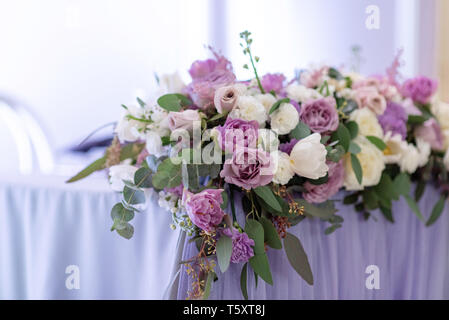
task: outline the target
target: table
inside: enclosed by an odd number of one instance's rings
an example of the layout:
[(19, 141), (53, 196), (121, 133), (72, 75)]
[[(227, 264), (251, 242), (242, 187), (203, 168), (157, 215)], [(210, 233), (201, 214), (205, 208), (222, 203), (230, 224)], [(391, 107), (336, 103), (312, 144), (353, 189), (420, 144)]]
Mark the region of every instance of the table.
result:
[[(119, 199), (119, 195), (112, 192), (103, 173), (96, 176), (74, 184), (65, 184), (66, 177), (54, 176), (0, 176), (0, 299), (161, 299), (167, 286), (175, 255), (178, 233), (168, 228), (171, 221), (170, 214), (158, 207), (156, 199), (152, 200), (145, 212), (137, 214), (133, 222), (135, 234), (131, 240), (127, 240), (110, 231), (111, 224), (110, 209)], [(74, 277), (79, 275), (79, 289), (76, 289)]]

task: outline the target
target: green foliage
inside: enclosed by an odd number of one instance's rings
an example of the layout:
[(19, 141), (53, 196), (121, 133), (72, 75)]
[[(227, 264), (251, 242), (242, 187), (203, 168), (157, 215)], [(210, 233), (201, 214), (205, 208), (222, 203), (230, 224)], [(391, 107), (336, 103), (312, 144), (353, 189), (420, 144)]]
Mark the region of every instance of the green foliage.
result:
[(284, 241), (284, 246), (287, 257), (291, 265), (295, 270), (309, 285), (313, 285), (314, 282), (312, 273), (308, 258), (300, 241), (297, 237), (287, 232)]
[(269, 246), (272, 248), (277, 249), (282, 249), (282, 244), (279, 237), (278, 233), (272, 222), (266, 218), (262, 216), (259, 221), (261, 224), (264, 230), (264, 242)]
[(179, 112), (184, 107), (189, 106), (193, 104), (187, 97), (181, 94), (166, 94), (159, 98), (157, 102), (160, 107), (168, 111)]
[(248, 266), (246, 262), (243, 267), (241, 272), (240, 283), (241, 291), (243, 296), (245, 300), (248, 300), (247, 281), (247, 272)]
[(222, 235), (218, 240), (216, 246), (216, 251), (218, 263), (221, 271), (223, 273), (228, 269), (230, 262), (232, 251), (232, 240), (231, 238), (224, 235)]
[(332, 141), (338, 141), (338, 145), (341, 145), (346, 153), (349, 149), (350, 142), (351, 140), (351, 136), (350, 132), (346, 127), (344, 124), (340, 123), (339, 127), (338, 127), (337, 131), (334, 132), (332, 136)]
[(311, 136), (311, 132), (310, 128), (304, 123), (305, 122), (299, 121), (298, 125), (291, 131), (290, 136), (295, 139), (300, 140), (309, 136), (310, 134)]
[(290, 99), (288, 98), (283, 98), (285, 99), (278, 100), (278, 101), (274, 103), (269, 112), (270, 115), (276, 111), (283, 103), (289, 103), (290, 101)]
[(350, 155), (351, 159), (351, 165), (357, 180), (359, 184), (362, 184), (363, 177), (363, 173), (362, 168), (360, 162), (358, 158), (355, 154), (352, 154)]
[(170, 158), (166, 158), (158, 167), (157, 172), (153, 175), (152, 180), (153, 186), (157, 189), (161, 190), (165, 188), (173, 188), (179, 186), (182, 182), (182, 168), (181, 164), (174, 164)]
[(430, 217), (426, 223), (426, 226), (430, 226), (434, 224), (438, 219), (441, 215), (444, 209), (447, 196), (444, 193), (437, 202), (433, 208), (432, 212)]
[(268, 186), (262, 186), (255, 188), (254, 191), (269, 207), (278, 212), (282, 212), (282, 208), (280, 205), (273, 192)]
[(382, 139), (379, 138), (374, 136), (367, 136), (366, 138), (373, 144), (381, 151), (383, 151), (385, 150), (387, 146)]
[(82, 179), (88, 176), (94, 172), (97, 171), (104, 169), (104, 168), (106, 161), (106, 157), (101, 157), (103, 158), (98, 159), (89, 165), (84, 169), (77, 174), (65, 182), (67, 183), (71, 183)]

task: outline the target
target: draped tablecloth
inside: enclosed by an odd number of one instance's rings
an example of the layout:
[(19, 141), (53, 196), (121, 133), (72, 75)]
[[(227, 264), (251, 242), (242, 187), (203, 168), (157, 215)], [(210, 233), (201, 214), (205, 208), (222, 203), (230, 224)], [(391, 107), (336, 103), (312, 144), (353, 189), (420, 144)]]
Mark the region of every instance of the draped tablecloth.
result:
[[(168, 212), (158, 207), (157, 200), (153, 198), (144, 212), (137, 213), (132, 223), (135, 228), (134, 238), (127, 240), (110, 231), (111, 224), (110, 210), (115, 203), (119, 201), (119, 196), (110, 190), (103, 175), (97, 178), (90, 178), (74, 184), (66, 185), (63, 177), (34, 176), (26, 177), (0, 177), (0, 299), (160, 299), (168, 284), (172, 267), (174, 262), (178, 233), (170, 229), (171, 218)], [(75, 266), (79, 275), (79, 289), (67, 289), (66, 282), (68, 277), (75, 274), (69, 266)]]
[[(255, 285), (253, 272), (248, 272), (248, 294), (250, 299), (449, 299), (449, 205), (435, 225), (428, 227), (414, 215), (405, 202), (402, 200), (393, 204), (393, 211), (396, 222), (393, 224), (386, 221), (377, 210), (372, 218), (366, 222), (352, 207), (337, 203), (339, 214), (344, 217), (343, 227), (330, 235), (325, 235), (324, 231), (330, 224), (318, 220), (306, 219), (288, 230), (300, 239), (308, 256), (314, 277), (314, 286), (309, 286), (291, 267), (283, 250), (269, 249), (268, 253), (274, 285), (269, 285), (259, 278), (257, 289)], [(243, 264), (232, 264), (226, 273), (222, 274), (217, 270), (218, 279), (212, 286), (210, 299), (243, 299), (240, 288), (240, 276)], [(172, 287), (168, 298), (186, 299), (189, 279), (182, 266)], [(425, 217), (429, 216), (433, 206), (439, 198), (439, 194), (433, 188), (428, 188), (420, 202), (420, 207)], [(380, 289), (367, 289), (366, 282), (372, 271), (367, 272), (367, 267), (373, 265), (378, 266)], [(187, 260), (198, 254), (194, 244), (189, 244), (186, 239), (182, 244), (182, 255), (178, 259)], [(244, 225), (242, 219), (244, 215), (241, 208), (240, 201), (236, 200), (236, 210), (238, 222)]]

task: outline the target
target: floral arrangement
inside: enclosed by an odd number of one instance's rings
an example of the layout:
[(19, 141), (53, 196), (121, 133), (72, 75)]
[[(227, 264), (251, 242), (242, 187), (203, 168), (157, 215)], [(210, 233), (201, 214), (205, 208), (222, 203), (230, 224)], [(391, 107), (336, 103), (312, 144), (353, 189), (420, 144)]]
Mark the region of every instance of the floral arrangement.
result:
[[(305, 70), (289, 81), (281, 74), (269, 74), (259, 77), (256, 66), (260, 58), (253, 56), (251, 34), (243, 31), (241, 47), (251, 64), (243, 67), (254, 71), (254, 78), (248, 81), (238, 81), (228, 60), (211, 49), (214, 58), (194, 62), (189, 71), (192, 81), (186, 86), (177, 74), (163, 76), (158, 79), (160, 97), (155, 101), (145, 102), (138, 98), (136, 106), (124, 106), (124, 115), (115, 128), (115, 137), (104, 155), (70, 180), (76, 181), (98, 170), (108, 169), (112, 189), (122, 193), (124, 199), (111, 209), (112, 229), (129, 240), (135, 231), (130, 223), (135, 213), (144, 209), (145, 203), (150, 196), (159, 197), (159, 205), (171, 213), (173, 220), (172, 229), (181, 228), (198, 247), (198, 255), (183, 263), (192, 279), (189, 298), (208, 298), (212, 282), (217, 280), (217, 274), (226, 272), (230, 264), (242, 264), (241, 282), (242, 294), (247, 299), (247, 275), (249, 268), (267, 283), (272, 284), (272, 276), (266, 250), (284, 250), (291, 265), (308, 284), (314, 284), (311, 269), (301, 241), (287, 230), (307, 218), (318, 218), (330, 224), (325, 233), (330, 234), (342, 226), (343, 217), (336, 214), (335, 200), (351, 205), (367, 219), (378, 208), (388, 221), (395, 222), (391, 202), (403, 197), (417, 217), (429, 226), (441, 216), (449, 189), (447, 170), (449, 164), (449, 105), (436, 101), (437, 83), (424, 76), (401, 81), (399, 73), (399, 54), (385, 75), (366, 77), (325, 66), (315, 70)], [(434, 183), (442, 193), (427, 220), (417, 204), (428, 183)], [(236, 217), (235, 196), (238, 192), (246, 216)], [(412, 193), (412, 182), (417, 185)]]

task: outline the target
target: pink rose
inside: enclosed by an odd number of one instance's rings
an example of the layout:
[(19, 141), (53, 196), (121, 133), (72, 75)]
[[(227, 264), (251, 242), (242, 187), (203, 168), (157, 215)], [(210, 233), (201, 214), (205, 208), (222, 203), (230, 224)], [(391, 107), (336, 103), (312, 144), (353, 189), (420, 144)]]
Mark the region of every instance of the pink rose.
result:
[(430, 144), (433, 150), (443, 150), (443, 144), (444, 138), (439, 125), (435, 119), (431, 118), (431, 119), (427, 120), (424, 124), (416, 128), (414, 133), (416, 137), (422, 139)]
[(219, 88), (215, 91), (214, 102), (215, 107), (219, 113), (227, 113), (231, 111), (235, 106), (237, 102), (239, 95), (239, 91), (233, 86), (227, 86)]
[(302, 194), (305, 200), (310, 203), (322, 203), (326, 201), (336, 194), (340, 189), (343, 185), (344, 181), (344, 171), (343, 162), (341, 161), (337, 163), (328, 160), (327, 164), (329, 168), (328, 175), (329, 177), (327, 182), (323, 184), (319, 185), (315, 185), (307, 181), (304, 185), (306, 191)]
[(366, 87), (362, 87), (355, 90), (355, 99), (359, 107), (359, 108), (363, 108), (367, 107), (368, 108), (378, 115), (382, 115), (385, 110), (387, 105), (386, 100), (378, 91), (375, 87), (368, 86)]
[(221, 207), (223, 202), (222, 195), (223, 189), (208, 189), (196, 194), (194, 194), (186, 190), (185, 189), (183, 196), (183, 202), (186, 208), (187, 213), (192, 223), (199, 227), (201, 229), (207, 232), (211, 232), (215, 230), (216, 226), (221, 223), (225, 214)]
[(322, 133), (326, 133), (335, 131), (338, 127), (339, 123), (339, 118), (336, 105), (336, 100), (332, 97), (328, 97), (315, 100), (308, 101), (301, 106), (300, 117), (301, 121), (308, 125), (313, 132)]
[(186, 111), (178, 112), (170, 112), (168, 116), (169, 126), (170, 130), (173, 131), (177, 129), (183, 129), (191, 131), (193, 129), (193, 125), (194, 121), (201, 121), (201, 119), (198, 110), (184, 110)]
[(273, 180), (274, 164), (269, 153), (259, 149), (245, 148), (237, 148), (233, 154), (232, 159), (227, 159), (220, 174), (221, 177), (225, 179), (226, 182), (236, 185), (248, 190), (269, 184)]

